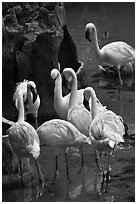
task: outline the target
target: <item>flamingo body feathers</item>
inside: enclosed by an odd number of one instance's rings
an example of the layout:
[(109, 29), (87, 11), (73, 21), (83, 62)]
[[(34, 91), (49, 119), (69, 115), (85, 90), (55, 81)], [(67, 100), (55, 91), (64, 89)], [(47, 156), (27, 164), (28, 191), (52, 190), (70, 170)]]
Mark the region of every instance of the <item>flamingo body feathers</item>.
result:
[[(112, 66), (116, 67), (116, 68), (121, 86), (123, 83), (121, 77), (120, 70), (121, 66), (124, 66), (124, 70), (123, 74), (134, 72), (134, 66), (133, 66), (135, 62), (135, 52), (134, 48), (133, 48), (125, 42), (119, 41), (110, 43), (106, 45), (102, 48), (100, 49), (98, 44), (97, 31), (95, 25), (92, 23), (88, 23), (85, 28), (85, 36), (89, 41), (93, 43), (93, 46), (96, 58), (99, 66), (102, 71), (105, 71), (105, 69), (107, 73), (112, 73)], [(110, 72), (109, 71), (108, 66), (111, 68)], [(103, 66), (105, 67), (102, 67)]]
[(66, 121), (59, 119), (53, 119), (51, 120), (46, 122), (41, 125), (37, 130), (37, 132), (40, 138), (41, 142), (45, 144), (56, 148), (60, 147), (65, 148), (71, 146), (77, 146), (83, 143), (86, 143), (91, 144), (90, 140), (78, 131), (76, 127), (70, 123)]
[(19, 121), (15, 123), (8, 129), (9, 140), (12, 147), (14, 151), (17, 155), (19, 158), (26, 157), (31, 157), (31, 156), (35, 158), (36, 159), (39, 157), (40, 153), (40, 149), (39, 145), (40, 143), (39, 138), (34, 128), (28, 123), (24, 121)]

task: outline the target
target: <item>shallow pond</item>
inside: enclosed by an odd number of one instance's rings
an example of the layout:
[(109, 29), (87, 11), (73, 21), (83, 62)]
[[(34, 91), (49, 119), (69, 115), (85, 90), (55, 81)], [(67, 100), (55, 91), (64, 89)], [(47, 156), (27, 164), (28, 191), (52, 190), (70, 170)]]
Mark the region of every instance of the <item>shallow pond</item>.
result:
[[(46, 202), (50, 201), (77, 202), (81, 201), (84, 202), (102, 202), (106, 201), (125, 202), (135, 202), (135, 153), (134, 140), (127, 140), (125, 145), (115, 150), (114, 155), (111, 159), (111, 167), (110, 180), (108, 184), (104, 183), (102, 191), (100, 191), (101, 187), (101, 176), (99, 172), (96, 172), (96, 165), (94, 159), (93, 149), (85, 145), (84, 148), (84, 153), (85, 165), (80, 175), (78, 172), (80, 165), (81, 158), (77, 149), (71, 148), (68, 153), (69, 169), (70, 171), (71, 183), (67, 184), (64, 160), (63, 154), (59, 156), (59, 174), (54, 184), (50, 184), (53, 178), (55, 166), (54, 157), (49, 149), (42, 146), (41, 151), (40, 162), (42, 167), (42, 171), (46, 180), (46, 186), (40, 186), (34, 184), (34, 183), (27, 187), (22, 189), (20, 188), (7, 191), (2, 194), (2, 201), (29, 201)], [(82, 83), (85, 86), (92, 86), (96, 91), (96, 93), (102, 104), (107, 106), (107, 108), (112, 110), (123, 117), (124, 121), (128, 124), (130, 134), (134, 135), (135, 119), (135, 80), (133, 75), (128, 77), (123, 78), (124, 85), (123, 86), (120, 100), (118, 100), (113, 96), (117, 91), (119, 83), (117, 77), (104, 76), (99, 70), (96, 65), (91, 45), (84, 37), (84, 27), (88, 22), (92, 22), (97, 26), (99, 42), (101, 47), (107, 43), (119, 40), (125, 41), (129, 44), (134, 47), (135, 41), (135, 27), (134, 29), (135, 22), (134, 3), (69, 3), (66, 8), (68, 29), (70, 30), (77, 47), (79, 60), (84, 62), (85, 74)], [(103, 35), (107, 31), (107, 36)]]

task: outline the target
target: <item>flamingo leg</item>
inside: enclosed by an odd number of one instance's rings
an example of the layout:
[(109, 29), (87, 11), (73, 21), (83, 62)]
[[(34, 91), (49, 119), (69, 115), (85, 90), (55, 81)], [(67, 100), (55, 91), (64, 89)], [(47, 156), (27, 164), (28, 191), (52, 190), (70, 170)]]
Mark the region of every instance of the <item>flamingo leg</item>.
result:
[(110, 153), (108, 156), (108, 166), (107, 170), (106, 179), (108, 182), (109, 178), (109, 174), (111, 170), (110, 163)]
[(40, 183), (43, 183), (44, 181), (43, 175), (40, 169), (40, 166), (38, 162), (37, 161), (39, 160), (35, 159), (34, 162), (35, 160), (35, 164), (37, 169), (39, 180)]
[(81, 162), (80, 171), (79, 169), (78, 173), (81, 173), (82, 169), (84, 165), (84, 159), (82, 146), (79, 147), (79, 148), (81, 156)]
[(38, 121), (36, 116), (35, 118), (36, 130), (38, 127)]
[(123, 80), (121, 78), (120, 67), (117, 67), (118, 77), (119, 77), (120, 87), (123, 85)]
[(20, 159), (19, 162), (20, 168), (21, 180), (21, 186), (23, 186), (23, 176), (22, 167), (22, 163)]
[(98, 155), (95, 149), (94, 148), (95, 152), (94, 150), (95, 154), (95, 161), (98, 168), (100, 171), (99, 160)]
[(109, 174), (111, 170), (110, 163), (109, 165), (110, 161), (110, 157), (111, 153), (108, 155), (108, 164), (106, 176), (106, 187), (105, 191), (106, 193), (108, 188)]
[(67, 173), (68, 183), (72, 183), (71, 182), (69, 175), (69, 171), (67, 158), (67, 153), (65, 151), (65, 155), (66, 167)]
[(102, 154), (99, 155), (100, 159), (101, 167), (102, 172), (102, 176), (101, 189), (101, 193), (102, 191), (104, 186), (105, 180), (105, 173), (103, 161), (103, 157)]
[(52, 183), (53, 184), (54, 184), (56, 177), (58, 174), (58, 164), (57, 159), (58, 161), (58, 156), (56, 154), (55, 161), (56, 159), (55, 163), (56, 162), (55, 166), (55, 170), (54, 177)]

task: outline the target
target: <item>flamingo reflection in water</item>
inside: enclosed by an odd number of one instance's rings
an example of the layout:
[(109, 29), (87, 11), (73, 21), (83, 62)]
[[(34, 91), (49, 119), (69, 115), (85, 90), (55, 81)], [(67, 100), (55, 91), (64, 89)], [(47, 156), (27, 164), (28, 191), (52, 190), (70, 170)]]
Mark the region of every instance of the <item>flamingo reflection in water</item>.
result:
[(68, 185), (68, 183), (62, 182), (61, 181), (59, 192), (60, 192), (60, 196), (63, 201), (71, 202), (72, 200), (76, 199), (77, 203), (79, 201), (89, 202), (92, 198), (92, 201), (99, 201), (110, 202), (114, 201), (114, 197), (113, 192), (110, 191), (110, 183), (103, 182), (101, 173), (97, 174), (97, 172), (95, 172), (93, 167), (87, 166), (86, 165), (83, 169), (82, 173), (80, 174), (73, 175), (73, 182)]
[[(98, 114), (97, 111), (96, 95), (94, 89), (90, 87), (86, 87), (84, 91), (84, 96), (88, 101), (90, 97), (92, 101), (92, 108), (91, 112), (93, 120), (90, 126), (89, 130), (89, 134), (92, 141), (95, 149), (95, 153), (97, 160), (97, 165), (102, 172), (103, 174), (103, 179), (109, 180), (109, 173), (111, 169), (109, 164), (109, 160), (113, 150), (119, 143), (123, 143), (124, 141), (123, 136), (125, 133), (125, 129), (124, 125), (123, 120), (120, 116), (116, 115), (113, 111), (107, 110)], [(103, 154), (107, 154), (108, 156), (108, 165), (106, 173), (105, 171), (103, 161)], [(100, 160), (100, 164), (99, 166), (99, 162)]]

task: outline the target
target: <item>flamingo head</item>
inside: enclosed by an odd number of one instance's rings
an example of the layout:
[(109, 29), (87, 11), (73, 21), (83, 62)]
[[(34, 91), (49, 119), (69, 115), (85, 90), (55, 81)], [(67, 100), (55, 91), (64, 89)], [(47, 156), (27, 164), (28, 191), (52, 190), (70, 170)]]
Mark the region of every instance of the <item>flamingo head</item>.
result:
[(59, 73), (59, 70), (57, 69), (52, 69), (51, 73), (51, 77), (53, 80), (56, 79)]
[(74, 77), (76, 77), (76, 75), (75, 71), (71, 68), (65, 68), (63, 71), (63, 75), (64, 75), (66, 80), (69, 82), (71, 82)]
[(34, 104), (35, 100), (36, 101), (38, 94), (36, 87), (36, 84), (32, 81), (28, 81), (27, 87), (29, 92), (30, 91), (32, 93), (33, 99), (32, 99)]
[(27, 86), (30, 87), (36, 88), (36, 84), (32, 81), (28, 81)]
[(94, 96), (95, 94), (95, 92), (93, 88), (92, 87), (88, 87), (84, 89), (84, 93), (82, 94), (84, 94), (84, 98), (88, 101), (89, 101), (93, 94)]
[(94, 24), (92, 23), (88, 23), (85, 28), (85, 35), (86, 39), (90, 42), (92, 42), (92, 34), (95, 33), (96, 28)]

